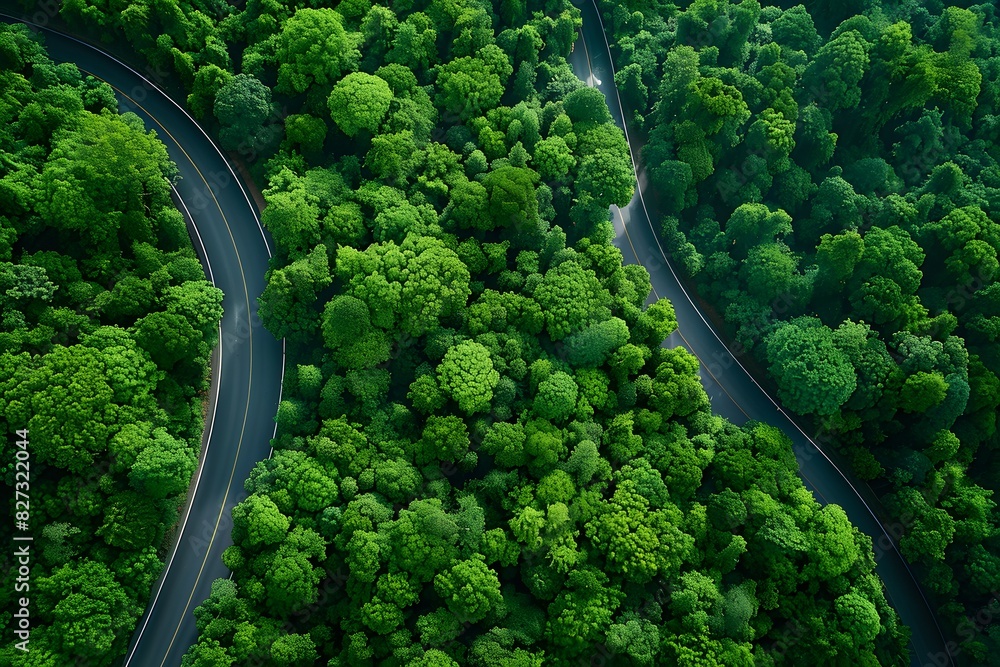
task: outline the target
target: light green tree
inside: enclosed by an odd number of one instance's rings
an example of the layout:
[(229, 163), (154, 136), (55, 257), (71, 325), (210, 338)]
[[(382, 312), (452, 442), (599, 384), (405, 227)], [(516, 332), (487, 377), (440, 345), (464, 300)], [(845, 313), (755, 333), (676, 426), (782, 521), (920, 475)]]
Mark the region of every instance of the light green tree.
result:
[(778, 383), (782, 399), (792, 410), (804, 414), (830, 415), (836, 412), (847, 400), (856, 388), (856, 373), (847, 356), (833, 344), (833, 331), (814, 318), (799, 318), (780, 325), (767, 339), (767, 358)]
[(158, 428), (153, 431), (151, 441), (139, 454), (129, 474), (129, 480), (133, 487), (155, 498), (164, 498), (178, 494), (187, 489), (191, 481), (191, 476), (197, 464), (197, 453), (187, 442), (173, 437), (163, 428)]
[(497, 574), (480, 559), (461, 560), (448, 570), (437, 575), (434, 582), (435, 591), (445, 600), (447, 606), (460, 620), (476, 622), (480, 620), (501, 603), (500, 584)]
[(457, 402), (460, 409), (467, 414), (471, 414), (487, 410), (493, 397), (493, 391), (501, 377), (495, 369), (489, 351), (481, 344), (470, 341), (465, 341), (449, 349), (438, 367), (437, 374), (441, 388)]
[(360, 34), (346, 31), (339, 13), (329, 8), (316, 9), (304, 8), (298, 10), (286, 21), (276, 39), (275, 59), (278, 65), (278, 91), (287, 94), (305, 93), (313, 83), (322, 86), (330, 85), (345, 72), (356, 68), (360, 55), (358, 48), (363, 38)]
[(376, 132), (389, 109), (393, 96), (391, 89), (386, 81), (379, 77), (361, 72), (353, 72), (337, 82), (330, 94), (328, 104), (332, 118), (339, 128), (348, 136), (353, 137), (362, 129), (372, 133)]

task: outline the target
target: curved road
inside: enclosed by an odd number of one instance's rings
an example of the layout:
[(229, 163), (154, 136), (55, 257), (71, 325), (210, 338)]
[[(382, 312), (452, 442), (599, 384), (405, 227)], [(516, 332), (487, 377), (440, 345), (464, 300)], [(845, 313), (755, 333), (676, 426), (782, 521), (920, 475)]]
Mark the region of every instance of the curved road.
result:
[[(183, 177), (175, 189), (196, 233), (200, 254), (212, 281), (226, 293), (218, 347), (214, 359), (210, 411), (202, 457), (164, 574), (154, 587), (151, 604), (140, 621), (124, 664), (138, 667), (175, 665), (196, 636), (192, 609), (209, 595), (211, 581), (228, 574), (219, 557), (229, 543), (230, 509), (245, 495), (241, 485), (256, 461), (268, 457), (283, 369), (283, 346), (261, 327), (256, 315), (256, 298), (262, 290), (270, 249), (253, 204), (229, 163), (197, 124), (150, 81), (113, 58), (77, 40), (46, 30), (49, 53), (54, 60), (72, 62), (115, 87), (122, 109), (136, 112), (163, 140)], [(949, 665), (945, 640), (924, 595), (872, 509), (869, 492), (849, 479), (744, 369), (687, 294), (659, 243), (643, 201), (644, 174), (637, 171), (637, 194), (625, 209), (614, 209), (618, 244), (627, 262), (643, 264), (650, 271), (655, 296), (671, 299), (682, 327), (667, 343), (682, 344), (702, 360), (703, 379), (715, 410), (738, 424), (753, 419), (778, 425), (791, 438), (803, 477), (823, 502), (835, 501), (876, 544), (877, 568), (892, 603), (913, 632), (913, 665)], [(583, 3), (584, 32), (570, 60), (579, 76), (605, 93), (614, 119), (625, 130), (621, 105), (613, 80), (613, 65), (600, 18), (592, 3)], [(630, 145), (634, 162), (640, 147)]]
[[(936, 616), (915, 577), (876, 514), (878, 503), (867, 486), (853, 478), (849, 470), (842, 470), (754, 378), (733, 354), (685, 289), (660, 242), (643, 199), (643, 192), (648, 186), (645, 172), (637, 169), (641, 146), (628, 142), (638, 185), (632, 200), (623, 208), (612, 207), (616, 233), (615, 245), (621, 249), (626, 263), (640, 263), (650, 271), (653, 288), (651, 301), (664, 296), (672, 301), (680, 328), (665, 343), (671, 346), (682, 345), (701, 360), (701, 376), (715, 412), (740, 425), (752, 419), (777, 426), (791, 439), (802, 477), (821, 503), (839, 504), (855, 526), (872, 538), (877, 562), (876, 571), (883, 581), (887, 598), (912, 631), (911, 664), (916, 667), (930, 666), (941, 667), (954, 663)], [(580, 79), (604, 93), (614, 120), (629, 139), (622, 106), (614, 80), (614, 66), (602, 20), (593, 0), (573, 0), (583, 15), (583, 28), (569, 61)]]
[[(230, 576), (221, 559), (222, 551), (230, 544), (231, 508), (246, 496), (242, 485), (256, 462), (269, 457), (284, 366), (284, 346), (259, 324), (256, 299), (262, 291), (271, 250), (253, 203), (229, 162), (196, 122), (146, 78), (114, 58), (75, 39), (44, 28), (49, 55), (56, 62), (74, 62), (84, 72), (104, 80), (114, 87), (122, 111), (134, 111), (164, 142), (182, 177), (174, 189), (194, 234), (195, 244), (209, 277), (225, 294), (218, 343), (214, 353), (208, 422), (204, 433), (202, 453), (164, 572), (153, 588), (150, 604), (140, 620), (124, 662), (125, 667), (179, 666), (183, 653), (198, 639), (192, 610), (209, 596), (212, 581)], [(0, 14), (9, 23), (17, 18)]]

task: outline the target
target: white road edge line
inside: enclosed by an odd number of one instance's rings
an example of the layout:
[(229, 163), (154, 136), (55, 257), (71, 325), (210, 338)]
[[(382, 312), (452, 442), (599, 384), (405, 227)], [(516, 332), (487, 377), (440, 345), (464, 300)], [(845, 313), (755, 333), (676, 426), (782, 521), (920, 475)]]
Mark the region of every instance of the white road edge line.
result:
[[(603, 39), (611, 70), (611, 80), (621, 117), (624, 132), (636, 181), (636, 189), (641, 204), (658, 249), (665, 262), (686, 298), (713, 335), (754, 384), (785, 418), (830, 464), (849, 486), (875, 521), (897, 555), (913, 581), (933, 620), (947, 652), (952, 660), (951, 651), (940, 627), (938, 620), (910, 566), (902, 556), (895, 542), (887, 532), (881, 521), (851, 481), (814, 440), (785, 412), (780, 404), (771, 397), (749, 372), (723, 341), (714, 328), (694, 302), (676, 273), (660, 242), (659, 236), (652, 224), (652, 220), (645, 205), (632, 146), (628, 138), (627, 119), (614, 81), (615, 69), (602, 16), (595, 0), (591, 0), (600, 24)], [(581, 36), (585, 42), (585, 37), (581, 31)]]
[[(208, 429), (208, 436), (203, 438), (205, 445), (200, 454), (200, 459), (196, 475), (190, 487), (184, 514), (179, 531), (170, 552), (170, 558), (161, 573), (155, 595), (152, 601), (147, 607), (145, 614), (145, 618), (135, 643), (130, 649), (126, 655), (123, 667), (128, 667), (133, 657), (161, 593), (171, 566), (181, 543), (194, 502), (211, 442), (221, 387), (224, 339), (220, 320), (218, 327), (218, 371), (211, 419), (207, 421)], [(214, 279), (208, 259), (208, 255), (193, 217), (190, 217), (189, 208), (171, 183), (171, 188), (181, 203), (186, 213), (190, 218), (197, 235), (209, 268), (211, 282), (215, 285)]]
[[(57, 35), (80, 44), (113, 61), (129, 71), (170, 102), (197, 127), (199, 131), (222, 159), (233, 180), (238, 186), (257, 225), (269, 256), (273, 258), (273, 253), (262, 226), (254, 204), (234, 171), (230, 162), (200, 124), (181, 106), (169, 95), (132, 67), (113, 56), (78, 38), (19, 17), (0, 12), (0, 15)], [(134, 644), (127, 654), (123, 667), (128, 667), (133, 657), (154, 609), (183, 536), (204, 467), (200, 465), (190, 495), (182, 525), (171, 551), (171, 556), (160, 576), (160, 582), (152, 603), (147, 608), (145, 621)], [(221, 383), (223, 334), (220, 321), (219, 329), (219, 379), (216, 386), (212, 418), (208, 425), (209, 435), (203, 451), (202, 460), (206, 459), (214, 424)], [(282, 348), (282, 361), (278, 402), (280, 404), (283, 391), (283, 382), (286, 364), (286, 342), (284, 337), (281, 342)], [(205, 247), (196, 223), (183, 200), (171, 183), (171, 186), (191, 220), (201, 246), (204, 252)], [(214, 276), (205, 250), (206, 262), (211, 280), (214, 286)], [(277, 423), (272, 432), (272, 441), (276, 435)], [(269, 450), (268, 460), (273, 456), (273, 446)]]

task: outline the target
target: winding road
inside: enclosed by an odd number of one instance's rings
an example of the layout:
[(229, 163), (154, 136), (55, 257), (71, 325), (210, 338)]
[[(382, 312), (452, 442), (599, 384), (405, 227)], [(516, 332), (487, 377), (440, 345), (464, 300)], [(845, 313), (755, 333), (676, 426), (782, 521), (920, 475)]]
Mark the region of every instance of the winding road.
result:
[(597, 87), (605, 96), (615, 123), (625, 131), (638, 186), (632, 199), (625, 208), (611, 207), (616, 231), (615, 245), (622, 251), (625, 262), (645, 265), (651, 276), (653, 291), (650, 299), (669, 298), (676, 312), (679, 328), (665, 343), (671, 346), (682, 345), (701, 361), (701, 377), (715, 412), (740, 425), (752, 419), (777, 426), (791, 439), (803, 480), (820, 502), (840, 504), (854, 525), (873, 539), (877, 563), (876, 571), (883, 581), (886, 597), (912, 631), (911, 660), (912, 667), (943, 667), (954, 662), (937, 617), (914, 575), (878, 517), (879, 505), (870, 489), (837, 464), (753, 377), (728, 347), (684, 287), (657, 235), (642, 195), (649, 183), (638, 159), (642, 147), (630, 141), (623, 108), (614, 80), (614, 65), (602, 19), (593, 0), (573, 0), (583, 14), (583, 28), (569, 60), (575, 72), (588, 86)]
[[(97, 48), (44, 28), (50, 56), (58, 62), (70, 62), (114, 86), (122, 111), (134, 111), (165, 143), (182, 176), (174, 189), (193, 231), (197, 249), (211, 280), (226, 293), (218, 346), (214, 354), (209, 413), (201, 458), (163, 575), (154, 586), (149, 606), (140, 621), (125, 658), (124, 667), (174, 667), (197, 636), (192, 610), (209, 595), (213, 579), (229, 576), (220, 555), (230, 543), (231, 508), (246, 495), (241, 485), (257, 461), (269, 457), (284, 365), (284, 346), (261, 326), (255, 310), (271, 253), (267, 234), (261, 228), (256, 208), (229, 161), (194, 120), (146, 77)], [(666, 343), (684, 346), (702, 361), (702, 378), (716, 412), (739, 424), (752, 419), (776, 425), (791, 438), (803, 478), (821, 502), (836, 502), (875, 544), (878, 574), (884, 581), (887, 597), (913, 632), (911, 663), (916, 666), (953, 664), (943, 633), (919, 585), (877, 516), (874, 494), (840, 468), (751, 376), (729, 349), (685, 290), (658, 239), (643, 200), (645, 173), (636, 169), (637, 193), (624, 209), (613, 208), (618, 245), (628, 263), (641, 263), (650, 271), (655, 298), (666, 297), (673, 303), (681, 327)], [(570, 61), (579, 77), (604, 93), (616, 123), (628, 134), (613, 76), (614, 68), (600, 15), (591, 1), (576, 0), (584, 15), (584, 27)], [(629, 143), (634, 166), (642, 147)], [(0, 13), (5, 21), (19, 20)]]
[[(83, 42), (48, 29), (43, 29), (50, 57), (57, 62), (74, 62), (81, 70), (109, 83), (115, 90), (122, 111), (133, 111), (163, 140), (182, 177), (175, 185), (176, 198), (186, 217), (207, 275), (225, 294), (218, 343), (214, 353), (208, 412), (200, 463), (194, 477), (164, 572), (153, 588), (150, 604), (139, 622), (123, 664), (127, 667), (175, 667), (198, 636), (192, 610), (209, 596), (212, 581), (230, 576), (220, 557), (230, 543), (231, 508), (246, 496), (242, 486), (256, 462), (269, 457), (284, 366), (284, 345), (259, 324), (256, 299), (265, 286), (264, 277), (271, 254), (270, 241), (260, 225), (256, 207), (229, 161), (199, 125), (149, 79), (111, 56)], [(0, 14), (9, 23), (18, 18)]]

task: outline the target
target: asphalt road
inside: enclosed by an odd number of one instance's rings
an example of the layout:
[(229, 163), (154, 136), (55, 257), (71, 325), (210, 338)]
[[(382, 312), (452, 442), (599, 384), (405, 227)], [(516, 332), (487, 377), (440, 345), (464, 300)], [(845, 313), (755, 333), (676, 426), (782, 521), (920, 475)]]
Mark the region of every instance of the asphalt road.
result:
[[(268, 457), (283, 369), (283, 346), (261, 327), (255, 313), (270, 250), (252, 201), (227, 161), (197, 124), (155, 87), (155, 83), (98, 50), (67, 37), (46, 31), (49, 52), (53, 60), (71, 62), (114, 86), (123, 110), (136, 112), (166, 145), (183, 178), (175, 187), (193, 227), (197, 249), (213, 282), (226, 293), (219, 345), (216, 350), (204, 451), (165, 571), (153, 590), (152, 599), (131, 643), (125, 664), (139, 667), (175, 665), (197, 635), (191, 610), (208, 596), (213, 579), (228, 576), (220, 555), (230, 543), (230, 511), (245, 495), (241, 485), (256, 461)], [(702, 378), (716, 412), (740, 424), (752, 419), (777, 425), (791, 438), (804, 480), (822, 502), (834, 502), (843, 507), (855, 525), (874, 539), (877, 567), (888, 597), (913, 632), (913, 666), (951, 664), (938, 622), (910, 571), (877, 517), (873, 493), (838, 467), (743, 368), (684, 289), (655, 234), (641, 195), (647, 181), (643, 172), (637, 170), (638, 190), (627, 207), (613, 210), (617, 234), (616, 242), (628, 263), (642, 263), (651, 273), (655, 298), (666, 297), (673, 303), (681, 328), (667, 343), (683, 345), (702, 361)], [(613, 81), (613, 64), (596, 7), (583, 1), (584, 29), (570, 62), (579, 76), (605, 93), (615, 121), (624, 128), (621, 105)], [(642, 146), (630, 145), (635, 161)]]
[[(631, 202), (623, 209), (611, 208), (616, 230), (615, 245), (621, 249), (626, 263), (640, 263), (650, 271), (653, 288), (652, 301), (663, 296), (672, 301), (680, 328), (665, 343), (671, 346), (682, 345), (701, 360), (701, 377), (715, 412), (740, 425), (752, 419), (778, 426), (791, 440), (803, 479), (819, 502), (840, 504), (854, 525), (872, 538), (877, 562), (876, 570), (883, 582), (886, 595), (912, 633), (910, 664), (916, 667), (942, 667), (953, 663), (938, 620), (909, 567), (897, 549), (889, 533), (898, 535), (903, 526), (883, 523), (878, 517), (885, 514), (872, 491), (831, 454), (827, 454), (799, 423), (807, 423), (784, 410), (751, 375), (726, 344), (682, 284), (657, 236), (643, 198), (649, 182), (639, 160), (641, 145), (629, 143), (638, 186)], [(615, 122), (629, 134), (623, 121), (624, 113), (614, 81), (614, 66), (601, 18), (592, 0), (573, 0), (583, 13), (583, 29), (569, 61), (579, 78), (603, 92)]]
[(129, 667), (179, 666), (183, 653), (198, 639), (192, 610), (209, 596), (213, 579), (230, 576), (220, 557), (230, 543), (231, 508), (246, 496), (242, 485), (256, 462), (269, 457), (284, 365), (284, 346), (262, 327), (255, 313), (270, 255), (270, 240), (260, 226), (256, 206), (225, 157), (198, 125), (147, 78), (91, 46), (49, 30), (43, 30), (50, 55), (56, 62), (75, 62), (82, 71), (109, 82), (115, 89), (121, 110), (136, 112), (166, 145), (182, 176), (175, 189), (208, 276), (225, 294), (219, 341), (214, 353), (209, 408), (202, 453), (164, 573), (153, 588), (151, 600), (132, 639), (124, 664)]

